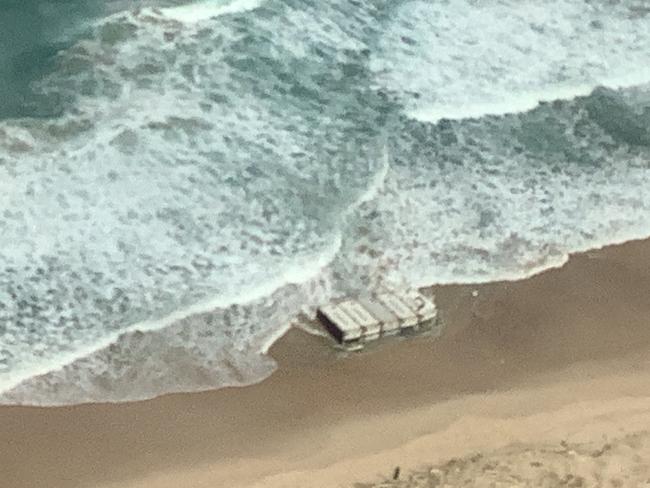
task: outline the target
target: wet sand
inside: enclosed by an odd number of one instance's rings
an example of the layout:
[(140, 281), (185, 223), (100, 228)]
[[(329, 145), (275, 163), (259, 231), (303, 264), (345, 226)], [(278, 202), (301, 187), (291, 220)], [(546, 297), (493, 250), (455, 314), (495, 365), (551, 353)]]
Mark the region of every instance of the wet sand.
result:
[(573, 256), (567, 265), (523, 281), (472, 286), (434, 287), (446, 328), (438, 340), (425, 337), (390, 342), (343, 358), (328, 346), (327, 340), (293, 330), (275, 344), (270, 353), (279, 363), (278, 371), (261, 384), (197, 394), (171, 395), (149, 401), (114, 405), (99, 404), (60, 408), (0, 407), (0, 484), (1, 488), (124, 487), (336, 487), (376, 481), (388, 476), (398, 464), (404, 472), (455, 457), (492, 452), (514, 444), (553, 445), (561, 441), (593, 443), (650, 430), (650, 241), (640, 241)]

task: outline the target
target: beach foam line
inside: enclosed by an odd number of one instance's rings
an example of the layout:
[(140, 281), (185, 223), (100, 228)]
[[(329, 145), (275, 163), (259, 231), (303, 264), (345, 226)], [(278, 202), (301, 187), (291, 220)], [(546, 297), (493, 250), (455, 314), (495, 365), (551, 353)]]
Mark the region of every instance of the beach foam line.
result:
[(523, 113), (533, 110), (541, 103), (548, 103), (556, 101), (564, 101), (591, 95), (599, 87), (620, 90), (643, 86), (650, 83), (650, 69), (645, 69), (629, 75), (588, 83), (556, 87), (546, 90), (539, 90), (518, 94), (504, 94), (503, 100), (490, 101), (462, 104), (445, 104), (409, 110), (406, 112), (408, 117), (423, 122), (436, 123), (444, 119), (453, 120), (474, 119), (486, 116), (496, 116)]
[[(105, 337), (86, 347), (82, 347), (68, 353), (59, 355), (56, 359), (14, 370), (7, 380), (0, 382), (0, 397), (26, 381), (61, 369), (79, 360), (90, 356), (118, 342), (124, 337), (135, 332), (151, 332), (161, 330), (189, 317), (219, 309), (224, 309), (233, 305), (245, 305), (271, 295), (284, 286), (303, 284), (315, 279), (336, 257), (342, 246), (345, 221), (360, 205), (375, 198), (382, 188), (390, 168), (389, 157), (385, 145), (379, 169), (371, 178), (368, 185), (356, 200), (343, 212), (339, 229), (331, 237), (329, 246), (317, 255), (306, 255), (294, 260), (293, 264), (287, 267), (286, 271), (276, 279), (249, 289), (246, 293), (203, 301), (176, 311), (160, 319), (141, 321)], [(263, 355), (287, 332), (292, 323), (288, 322), (267, 333), (256, 352)]]
[[(233, 305), (244, 305), (271, 295), (279, 289), (285, 286), (300, 284), (315, 278), (325, 267), (333, 261), (342, 244), (341, 234), (337, 234), (329, 247), (317, 255), (304, 256), (297, 260), (281, 275), (275, 280), (251, 288), (246, 293), (235, 296), (220, 297), (200, 302), (190, 306), (176, 311), (160, 319), (141, 321), (125, 328), (98, 341), (93, 344), (59, 356), (55, 361), (50, 361), (15, 370), (8, 379), (0, 383), (0, 395), (9, 391), (31, 378), (43, 375), (62, 368), (78, 360), (98, 352), (119, 341), (121, 337), (134, 332), (149, 332), (163, 329), (191, 316), (219, 309), (223, 309)], [(274, 332), (261, 346), (257, 352), (264, 355), (275, 341), (281, 337), (287, 329), (284, 324), (279, 330)]]
[[(317, 255), (304, 256), (298, 259), (281, 275), (275, 280), (251, 288), (246, 293), (228, 297), (221, 297), (200, 302), (186, 308), (180, 309), (160, 319), (142, 321), (129, 326), (90, 345), (58, 356), (56, 361), (50, 361), (15, 370), (7, 380), (0, 383), (0, 396), (32, 378), (53, 372), (73, 363), (78, 360), (92, 355), (118, 342), (123, 337), (134, 332), (151, 332), (163, 329), (191, 316), (235, 305), (244, 305), (269, 296), (284, 286), (306, 283), (315, 278), (335, 259), (342, 246), (344, 221), (362, 204), (375, 198), (381, 190), (390, 168), (389, 157), (385, 146), (381, 158), (381, 165), (375, 175), (371, 178), (367, 187), (353, 203), (343, 212), (341, 227), (331, 238), (331, 244), (323, 251)], [(261, 343), (257, 353), (266, 354), (273, 344), (289, 330), (292, 324), (288, 321), (270, 332)]]
[[(115, 343), (128, 334), (138, 331), (143, 332), (160, 330), (188, 317), (233, 305), (243, 305), (268, 296), (283, 286), (305, 283), (315, 277), (334, 260), (342, 245), (344, 225), (331, 238), (332, 245), (316, 256), (304, 256), (293, 264), (277, 279), (250, 289), (244, 294), (207, 300), (176, 311), (159, 320), (148, 320), (136, 323), (87, 347), (61, 355), (55, 361), (51, 361), (15, 371), (8, 380), (0, 384), (0, 396), (28, 379), (55, 371), (80, 359), (89, 356)], [(492, 275), (488, 278), (482, 277), (475, 280), (457, 280), (450, 276), (429, 276), (423, 281), (412, 281), (412, 285), (420, 287), (441, 284), (468, 284), (501, 281), (513, 281), (525, 279), (550, 269), (562, 267), (566, 262), (571, 254), (594, 250), (607, 246), (650, 237), (650, 232), (647, 227), (638, 226), (615, 235), (593, 241), (585, 246), (567, 246), (560, 255), (544, 263), (512, 273)], [(390, 170), (389, 155), (384, 147), (381, 165), (371, 179), (367, 187), (358, 198), (342, 215), (343, 221), (357, 208), (364, 203), (376, 198), (381, 191)], [(290, 326), (288, 322), (267, 332), (257, 352), (265, 355), (272, 345), (285, 334)]]
[(412, 285), (419, 288), (442, 285), (477, 285), (498, 282), (512, 282), (526, 280), (552, 269), (562, 268), (569, 260), (572, 255), (588, 253), (594, 251), (599, 251), (607, 247), (621, 245), (631, 242), (650, 239), (650, 229), (631, 229), (623, 234), (604, 239), (596, 240), (585, 245), (568, 246), (558, 255), (541, 264), (532, 266), (517, 272), (508, 272), (491, 275), (488, 277), (478, 276), (474, 279), (457, 280), (452, 276), (439, 276), (412, 281)]
[[(387, 147), (384, 145), (381, 159), (382, 163), (379, 169), (371, 179), (366, 190), (357, 198), (355, 202), (347, 208), (343, 215), (344, 220), (360, 206), (365, 203), (375, 199), (383, 188), (390, 168), (390, 162)], [(272, 345), (283, 336), (291, 327), (291, 323), (287, 323), (269, 336), (263, 343), (260, 352), (263, 354), (267, 354)], [(337, 245), (340, 250), (342, 244), (343, 237), (340, 232), (336, 238)]]
[(202, 2), (174, 7), (163, 8), (159, 10), (165, 17), (185, 23), (195, 23), (219, 16), (236, 13), (244, 12), (256, 9), (262, 4), (262, 0), (233, 0), (228, 2), (224, 2), (219, 0), (207, 0)]

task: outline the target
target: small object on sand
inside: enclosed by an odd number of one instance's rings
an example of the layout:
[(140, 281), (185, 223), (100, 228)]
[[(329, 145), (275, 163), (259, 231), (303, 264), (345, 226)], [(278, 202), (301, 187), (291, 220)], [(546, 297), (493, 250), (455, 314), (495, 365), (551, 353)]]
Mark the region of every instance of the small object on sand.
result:
[(363, 344), (386, 336), (417, 331), (426, 328), (434, 328), (438, 326), (437, 309), (433, 299), (426, 297), (417, 290), (408, 289), (396, 291), (381, 291), (366, 297), (354, 298), (348, 298), (320, 307), (317, 312), (317, 317), (334, 339), (349, 350), (357, 350), (362, 348)]
[(397, 466), (394, 471), (393, 476), (393, 480), (398, 480), (398, 479), (400, 475), (400, 468), (401, 467)]

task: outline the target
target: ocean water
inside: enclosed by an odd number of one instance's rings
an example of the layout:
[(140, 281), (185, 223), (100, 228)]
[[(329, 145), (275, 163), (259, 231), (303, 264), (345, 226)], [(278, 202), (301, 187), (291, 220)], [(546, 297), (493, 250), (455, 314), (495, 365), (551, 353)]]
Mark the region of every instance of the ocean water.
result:
[(0, 403), (53, 405), (95, 401), (121, 401), (260, 381), (276, 367), (265, 351), (298, 315), (331, 298), (386, 283), (469, 283), (521, 278), (565, 262), (569, 253), (650, 235), (650, 10), (639, 1), (533, 0), (348, 0), (62, 1), (8, 1), (0, 10)]

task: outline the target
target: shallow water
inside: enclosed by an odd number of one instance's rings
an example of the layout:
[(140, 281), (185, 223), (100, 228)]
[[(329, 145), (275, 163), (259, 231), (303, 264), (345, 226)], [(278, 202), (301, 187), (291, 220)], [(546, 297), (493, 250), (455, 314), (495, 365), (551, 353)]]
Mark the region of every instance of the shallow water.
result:
[[(650, 18), (635, 2), (602, 3), (555, 0), (542, 8), (535, 2), (309, 1), (240, 0), (130, 4), (62, 2), (49, 17), (43, 1), (24, 5), (19, 18), (42, 20), (31, 37), (17, 20), (0, 41), (14, 44), (4, 53), (1, 92), (22, 91), (20, 97), (4, 97), (0, 127), (0, 387), (0, 402), (49, 404), (125, 400), (257, 381), (272, 371), (273, 361), (260, 355), (293, 317), (332, 297), (387, 282), (421, 284), (516, 279), (564, 262), (568, 253), (650, 234), (648, 185), (650, 142)], [(31, 60), (21, 72), (19, 59)]]

